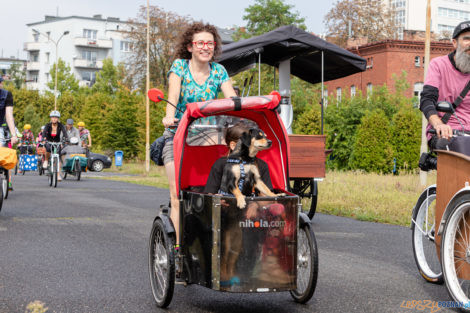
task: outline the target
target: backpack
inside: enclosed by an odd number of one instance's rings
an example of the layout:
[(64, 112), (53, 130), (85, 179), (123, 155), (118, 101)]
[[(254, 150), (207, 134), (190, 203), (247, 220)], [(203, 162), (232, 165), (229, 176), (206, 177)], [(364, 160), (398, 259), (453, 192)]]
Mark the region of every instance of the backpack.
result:
[(8, 94), (8, 91), (4, 89), (0, 89), (0, 109), (4, 108), (5, 106), (6, 99)]

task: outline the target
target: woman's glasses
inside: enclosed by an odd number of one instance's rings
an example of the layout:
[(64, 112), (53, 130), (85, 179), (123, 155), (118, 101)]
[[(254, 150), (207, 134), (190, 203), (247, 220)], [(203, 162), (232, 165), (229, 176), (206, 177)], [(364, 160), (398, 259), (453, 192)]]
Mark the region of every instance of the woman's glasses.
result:
[(203, 49), (205, 45), (206, 47), (207, 45), (207, 49), (213, 50), (215, 48), (216, 44), (216, 42), (214, 41), (206, 41), (208, 42), (201, 41), (197, 41), (192, 43), (199, 49)]

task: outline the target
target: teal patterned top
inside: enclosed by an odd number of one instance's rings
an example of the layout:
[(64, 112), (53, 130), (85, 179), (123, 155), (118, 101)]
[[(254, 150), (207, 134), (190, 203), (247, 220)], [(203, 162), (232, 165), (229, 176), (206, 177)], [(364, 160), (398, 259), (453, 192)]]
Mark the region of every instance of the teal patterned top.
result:
[[(221, 90), (221, 85), (230, 79), (226, 70), (222, 65), (215, 62), (209, 62), (211, 68), (209, 76), (203, 85), (198, 84), (193, 78), (189, 68), (189, 60), (185, 59), (176, 59), (173, 63), (168, 73), (168, 77), (172, 71), (181, 78), (181, 88), (177, 106), (183, 113), (186, 109), (186, 104), (196, 102), (212, 100), (217, 98), (218, 94)], [(181, 120), (182, 113), (176, 110), (175, 117)], [(210, 118), (207, 118), (207, 123), (210, 123)]]

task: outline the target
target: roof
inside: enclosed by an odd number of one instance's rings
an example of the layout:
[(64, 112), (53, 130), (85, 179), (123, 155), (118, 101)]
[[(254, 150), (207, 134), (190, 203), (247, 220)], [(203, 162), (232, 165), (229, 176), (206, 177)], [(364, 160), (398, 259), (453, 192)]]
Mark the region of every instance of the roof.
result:
[(75, 16), (76, 15), (64, 17), (46, 15), (44, 21), (37, 22), (26, 24), (28, 26), (33, 26), (37, 25), (44, 24), (71, 19), (79, 19), (90, 20), (108, 22), (125, 23), (129, 23), (126, 21), (122, 21), (118, 18), (114, 17), (103, 18), (102, 15), (94, 15), (93, 17)]

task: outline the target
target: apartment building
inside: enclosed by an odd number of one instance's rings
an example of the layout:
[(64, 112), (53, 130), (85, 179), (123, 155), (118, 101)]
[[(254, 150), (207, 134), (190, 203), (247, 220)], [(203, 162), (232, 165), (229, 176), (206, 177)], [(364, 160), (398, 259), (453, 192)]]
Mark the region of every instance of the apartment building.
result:
[[(470, 20), (470, 0), (431, 0), (431, 31), (437, 34), (445, 32), (452, 34), (454, 28), (462, 21)], [(401, 30), (399, 33), (398, 39), (403, 39), (403, 30), (407, 30), (424, 31), (426, 27), (426, 11), (427, 1), (423, 0), (386, 0), (396, 11), (396, 21), (398, 25), (401, 25)]]
[(26, 75), (27, 89), (42, 90), (47, 90), (47, 84), (51, 79), (50, 70), (58, 57), (64, 60), (71, 68), (72, 73), (76, 76), (81, 86), (88, 86), (94, 82), (97, 73), (102, 67), (102, 61), (110, 56), (115, 64), (125, 60), (131, 50), (132, 45), (130, 41), (125, 39), (124, 32), (128, 23), (112, 17), (103, 18), (101, 14), (92, 17), (72, 16), (64, 17), (46, 16), (43, 21), (27, 24), (27, 38), (23, 48), (27, 53)]

